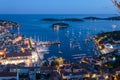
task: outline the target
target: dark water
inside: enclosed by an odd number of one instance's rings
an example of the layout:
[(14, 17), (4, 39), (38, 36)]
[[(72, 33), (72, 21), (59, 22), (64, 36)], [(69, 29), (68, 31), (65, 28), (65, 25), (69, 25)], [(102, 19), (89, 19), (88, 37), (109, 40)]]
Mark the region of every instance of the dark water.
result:
[[(43, 18), (56, 18), (60, 19), (67, 18), (82, 18), (90, 16), (100, 17), (104, 17), (117, 16), (115, 15), (94, 15), (96, 14), (92, 15), (69, 15), (71, 14), (67, 15), (46, 15), (40, 14), (42, 15), (34, 14), (35, 15), (31, 14), (32, 15), (28, 14), (29, 15), (25, 14), (26, 15), (22, 14), (23, 15), (16, 14), (8, 15), (10, 14), (4, 15), (1, 14), (0, 17), (0, 19), (4, 20), (8, 20), (18, 22), (20, 25), (21, 23), (21, 29), (20, 27), (21, 34), (25, 35), (26, 37), (39, 38), (39, 40), (46, 41), (56, 41), (60, 40), (61, 42), (60, 48), (57, 46), (53, 46), (49, 47), (50, 53), (45, 55), (45, 58), (55, 55), (56, 56), (61, 56), (65, 58), (70, 60), (74, 60), (72, 55), (75, 54), (85, 54), (93, 56), (94, 54), (95, 53), (91, 51), (93, 48), (93, 43), (89, 42), (90, 43), (85, 43), (85, 39), (90, 36), (93, 36), (98, 33), (102, 31), (106, 32), (107, 31), (120, 30), (120, 21), (110, 21), (98, 20), (96, 21), (86, 20), (83, 22), (64, 22), (70, 24), (70, 27), (66, 29), (63, 29), (58, 31), (54, 31), (51, 27), (52, 24), (56, 22), (45, 22), (40, 20)], [(112, 27), (113, 23), (114, 25), (118, 25), (117, 26), (114, 30)], [(58, 53), (59, 51), (63, 52), (62, 54)], [(72, 43), (72, 47), (71, 48), (70, 43)], [(17, 32), (17, 30), (14, 30), (14, 32)]]

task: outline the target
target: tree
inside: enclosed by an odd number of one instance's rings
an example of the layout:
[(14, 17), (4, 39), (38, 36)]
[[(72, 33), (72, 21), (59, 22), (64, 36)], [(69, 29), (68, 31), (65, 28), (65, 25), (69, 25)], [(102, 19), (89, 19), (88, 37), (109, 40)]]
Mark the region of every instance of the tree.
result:
[(116, 0), (112, 0), (112, 1), (117, 8), (120, 9), (120, 2)]
[(51, 64), (52, 67), (56, 67), (60, 65), (59, 64), (57, 61), (52, 61)]

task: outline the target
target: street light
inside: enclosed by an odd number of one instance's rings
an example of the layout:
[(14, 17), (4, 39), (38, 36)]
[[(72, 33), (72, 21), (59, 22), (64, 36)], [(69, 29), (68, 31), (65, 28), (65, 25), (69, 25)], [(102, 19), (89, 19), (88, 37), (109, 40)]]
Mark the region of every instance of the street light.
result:
[(97, 76), (98, 75), (94, 74), (93, 73), (92, 78), (96, 78)]
[(105, 80), (109, 80), (107, 79), (109, 78), (107, 74), (105, 77)]

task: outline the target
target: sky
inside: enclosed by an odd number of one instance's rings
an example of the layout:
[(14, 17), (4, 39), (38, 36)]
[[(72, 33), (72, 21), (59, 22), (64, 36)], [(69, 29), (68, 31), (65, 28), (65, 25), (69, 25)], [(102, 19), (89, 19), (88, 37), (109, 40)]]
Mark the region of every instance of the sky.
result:
[(112, 14), (117, 13), (117, 10), (115, 6), (114, 8), (113, 2), (112, 4), (111, 0), (0, 0), (0, 14)]

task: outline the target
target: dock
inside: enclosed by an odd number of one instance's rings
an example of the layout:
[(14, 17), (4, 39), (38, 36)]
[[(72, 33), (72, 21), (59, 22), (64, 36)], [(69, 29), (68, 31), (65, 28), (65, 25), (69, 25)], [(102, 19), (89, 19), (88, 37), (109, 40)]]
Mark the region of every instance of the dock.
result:
[(58, 45), (62, 43), (59, 41), (53, 42), (55, 41), (49, 42), (51, 41), (47, 42), (40, 42), (37, 44), (42, 45), (47, 45), (45, 46), (49, 45), (47, 46), (52, 45)]

